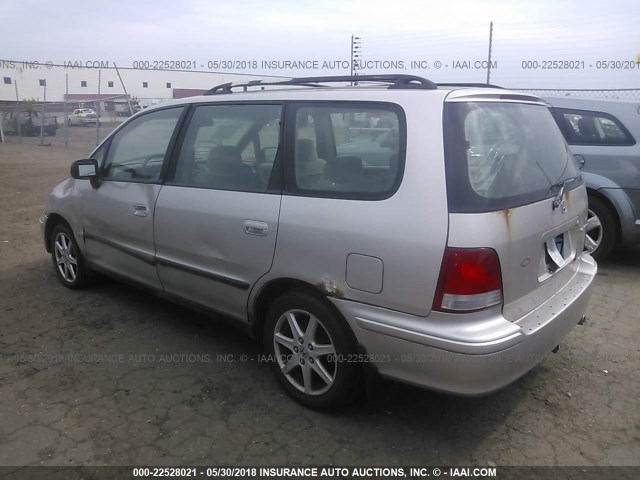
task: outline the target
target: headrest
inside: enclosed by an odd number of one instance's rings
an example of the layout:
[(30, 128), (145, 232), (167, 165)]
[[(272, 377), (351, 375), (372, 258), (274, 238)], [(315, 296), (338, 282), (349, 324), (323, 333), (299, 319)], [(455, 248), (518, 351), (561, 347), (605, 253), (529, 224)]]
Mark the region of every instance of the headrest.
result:
[(594, 137), (598, 138), (599, 135), (593, 123), (593, 119), (583, 117), (578, 120), (578, 128), (581, 135), (585, 137), (594, 138)]
[(242, 161), (241, 153), (234, 146), (218, 146), (211, 149), (208, 156), (208, 162), (209, 168), (212, 173), (224, 175), (233, 175), (243, 171), (245, 167)]
[(295, 156), (297, 163), (309, 163), (317, 161), (317, 155), (315, 145), (313, 141), (309, 139), (299, 139), (297, 142)]

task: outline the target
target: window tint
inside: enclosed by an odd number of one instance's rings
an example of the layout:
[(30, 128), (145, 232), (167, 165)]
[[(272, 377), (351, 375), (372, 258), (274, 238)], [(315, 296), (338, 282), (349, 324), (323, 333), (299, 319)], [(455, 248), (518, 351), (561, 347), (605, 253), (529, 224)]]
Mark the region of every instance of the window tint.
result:
[(102, 176), (113, 180), (124, 181), (152, 181), (158, 179), (170, 140), (184, 108), (180, 107), (163, 110), (143, 115), (133, 120), (116, 133), (111, 142)]
[(619, 120), (612, 116), (604, 113), (589, 111), (557, 109), (562, 128), (569, 144), (619, 145), (632, 145), (636, 142)]
[(400, 119), (396, 109), (388, 106), (365, 107), (348, 105), (343, 106), (318, 106), (300, 107), (296, 113), (294, 148), (294, 177), (296, 190), (323, 193), (329, 196), (356, 198), (373, 198), (389, 192), (394, 186), (399, 175), (401, 155)]
[(195, 186), (228, 190), (255, 191), (263, 191), (268, 189), (274, 161), (279, 144), (280, 117), (282, 107), (278, 105), (246, 105), (208, 105), (196, 107), (185, 136), (175, 170), (174, 182), (181, 185)]
[(579, 171), (564, 139), (547, 108), (543, 106), (513, 103), (475, 102), (446, 103), (445, 110), (445, 157), (448, 196), (450, 211), (459, 213), (491, 211), (513, 207), (541, 200), (557, 192), (555, 185), (566, 180), (574, 179), (567, 189), (580, 183)]

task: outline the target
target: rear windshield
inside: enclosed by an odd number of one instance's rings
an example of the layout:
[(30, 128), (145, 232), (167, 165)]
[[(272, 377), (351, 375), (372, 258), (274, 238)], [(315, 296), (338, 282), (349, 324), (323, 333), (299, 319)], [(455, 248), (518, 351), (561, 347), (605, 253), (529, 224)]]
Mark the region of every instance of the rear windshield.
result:
[(446, 102), (444, 114), (444, 136), (449, 210), (453, 213), (475, 213), (506, 209), (538, 201), (555, 195), (564, 181), (574, 179), (565, 185), (566, 190), (576, 187), (581, 183), (579, 171), (566, 143), (551, 114), (545, 106), (519, 103), (484, 102)]

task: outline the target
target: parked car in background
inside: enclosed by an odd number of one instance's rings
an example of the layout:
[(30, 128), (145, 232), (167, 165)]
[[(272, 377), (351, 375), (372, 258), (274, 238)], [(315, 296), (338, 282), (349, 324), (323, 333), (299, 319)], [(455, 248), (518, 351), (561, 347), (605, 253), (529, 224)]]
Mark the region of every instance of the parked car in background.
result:
[[(597, 267), (592, 257), (583, 251), (588, 197), (578, 168), (545, 102), (534, 96), (494, 88), (440, 87), (427, 79), (404, 75), (325, 77), (213, 87), (206, 95), (171, 101), (139, 112), (110, 134), (88, 158), (73, 163), (70, 177), (52, 190), (41, 222), (44, 242), (59, 281), (67, 288), (85, 287), (96, 271), (143, 286), (160, 295), (229, 319), (260, 339), (277, 380), (295, 400), (312, 407), (337, 407), (355, 398), (367, 371), (416, 385), (463, 395), (481, 395), (500, 389), (525, 374), (553, 350), (584, 316)], [(353, 143), (346, 130), (350, 119), (378, 118), (389, 130), (389, 139), (380, 141), (374, 166), (364, 161), (372, 150), (368, 142)], [(348, 83), (358, 80), (353, 88), (309, 88), (309, 83)]]
[(640, 102), (586, 99), (561, 97), (545, 99), (551, 106), (552, 112), (572, 151), (583, 165), (582, 172), (589, 199), (589, 211), (585, 247), (597, 260), (606, 257), (616, 245), (626, 245), (640, 242), (640, 143)]
[(57, 117), (45, 115), (43, 118), (38, 111), (32, 111), (23, 111), (19, 113), (13, 112), (6, 112), (2, 118), (2, 123), (3, 131), (8, 134), (20, 134), (26, 136), (30, 136), (39, 135), (42, 129), (45, 135), (52, 136), (56, 136), (57, 124)]
[(82, 126), (90, 124), (95, 124), (100, 121), (97, 114), (94, 109), (86, 108), (82, 108), (80, 109), (76, 109), (70, 114), (68, 116), (67, 122), (69, 126), (77, 125)]

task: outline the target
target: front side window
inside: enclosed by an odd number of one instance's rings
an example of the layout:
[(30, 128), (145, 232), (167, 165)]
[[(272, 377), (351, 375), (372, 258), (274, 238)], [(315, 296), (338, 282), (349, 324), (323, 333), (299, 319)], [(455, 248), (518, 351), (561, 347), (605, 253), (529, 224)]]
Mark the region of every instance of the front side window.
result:
[(115, 134), (110, 145), (107, 158), (102, 170), (102, 178), (119, 181), (127, 181), (150, 182), (158, 179), (166, 153), (177, 123), (183, 111), (183, 107), (162, 110), (143, 115), (131, 121)]
[(275, 158), (279, 145), (279, 136), (282, 106), (278, 105), (243, 105), (205, 105), (196, 107), (188, 127), (175, 168), (173, 184), (227, 190), (250, 191), (268, 191)]
[(546, 106), (520, 103), (496, 102), (471, 102), (453, 102), (445, 104), (444, 140), (448, 198), (450, 211), (458, 213), (469, 213), (498, 210), (535, 202), (557, 193), (558, 185), (567, 180), (574, 180), (566, 188), (572, 188), (580, 183), (579, 171), (564, 139)]
[(568, 143), (572, 145), (634, 145), (635, 141), (627, 130), (618, 119), (605, 113), (591, 111), (560, 109), (556, 109), (564, 133)]
[(100, 168), (103, 164), (105, 160), (105, 154), (108, 148), (108, 142), (109, 141), (105, 142), (101, 145), (93, 152), (92, 153), (89, 158), (95, 159), (96, 160), (99, 167)]
[(293, 174), (294, 190), (303, 194), (327, 196), (339, 198), (385, 198), (393, 189), (400, 177), (405, 132), (399, 107), (384, 105), (335, 104), (323, 106), (301, 106), (295, 112), (295, 132), (293, 140)]

